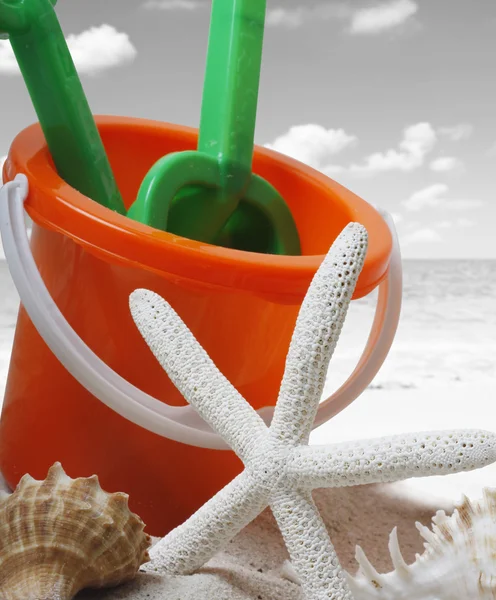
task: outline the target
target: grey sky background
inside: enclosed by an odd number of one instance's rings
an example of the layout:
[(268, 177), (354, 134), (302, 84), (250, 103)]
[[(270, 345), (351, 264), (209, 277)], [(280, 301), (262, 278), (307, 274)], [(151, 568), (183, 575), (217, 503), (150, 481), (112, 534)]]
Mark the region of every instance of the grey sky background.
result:
[[(496, 3), (492, 0), (386, 0), (382, 1), (268, 0), (268, 24), (266, 33), (256, 141), (292, 155), (320, 169), (367, 200), (379, 204), (395, 215), (405, 258), (496, 258), (496, 180)], [(210, 0), (60, 0), (57, 11), (94, 113), (128, 115), (198, 126), (210, 12)], [(0, 42), (0, 155), (6, 154), (14, 135), (37, 118), (7, 42)]]

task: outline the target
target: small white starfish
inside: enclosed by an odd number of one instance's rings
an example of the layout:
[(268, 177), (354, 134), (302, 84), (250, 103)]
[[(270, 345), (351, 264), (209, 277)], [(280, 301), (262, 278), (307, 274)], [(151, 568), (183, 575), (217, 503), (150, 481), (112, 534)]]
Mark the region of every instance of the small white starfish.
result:
[(311, 491), (316, 488), (346, 486), (378, 482), (390, 482), (416, 476), (439, 475), (482, 467), (496, 460), (496, 434), (476, 430), (416, 433), (355, 442), (321, 446), (307, 446), (325, 381), (329, 362), (337, 342), (367, 249), (367, 232), (360, 224), (350, 223), (336, 240), (315, 276), (299, 313), (271, 426), (267, 427), (259, 415), (220, 372), (180, 318), (162, 298), (150, 291), (137, 290), (131, 295), (130, 305), (133, 318), (149, 347), (176, 386), (207, 423), (222, 436), (244, 463), (245, 470), (185, 522), (162, 539), (150, 552), (151, 559), (144, 570), (172, 574), (188, 574), (197, 570), (219, 551), (240, 531), (270, 505), (283, 536), (291, 559), (308, 600), (351, 600), (352, 594), (323, 521), (312, 499)]

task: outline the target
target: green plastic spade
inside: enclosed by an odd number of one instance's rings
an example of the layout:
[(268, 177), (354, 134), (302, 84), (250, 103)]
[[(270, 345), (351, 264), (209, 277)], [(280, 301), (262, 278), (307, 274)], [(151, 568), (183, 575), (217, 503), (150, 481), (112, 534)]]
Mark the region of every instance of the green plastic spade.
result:
[(31, 98), (56, 168), (62, 179), (79, 191), (102, 205), (125, 215), (125, 208), (104, 148), (55, 11), (56, 0), (0, 0), (0, 38), (9, 39)]
[(199, 137), (197, 150), (172, 153), (163, 157), (150, 169), (142, 183), (136, 200), (128, 212), (129, 217), (154, 227), (188, 238), (247, 250), (294, 255), (300, 254), (300, 242), (296, 226), (288, 206), (276, 189), (264, 179), (252, 173), (253, 150), (266, 9), (266, 0), (213, 0)]

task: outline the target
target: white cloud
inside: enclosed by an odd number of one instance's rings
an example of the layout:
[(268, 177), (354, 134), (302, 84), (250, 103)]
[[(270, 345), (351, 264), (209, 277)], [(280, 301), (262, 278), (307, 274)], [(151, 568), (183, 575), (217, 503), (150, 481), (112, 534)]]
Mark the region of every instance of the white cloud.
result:
[[(342, 129), (325, 129), (322, 125), (312, 124), (294, 126), (286, 133), (266, 146), (282, 153), (293, 157), (331, 176), (344, 173), (359, 177), (366, 177), (396, 171), (408, 173), (420, 168), (425, 164), (428, 156), (435, 148), (438, 141), (438, 131), (428, 122), (421, 122), (405, 128), (398, 146), (382, 152), (375, 152), (365, 157), (362, 162), (344, 166), (335, 163), (335, 156), (358, 141), (357, 136), (349, 134)], [(438, 173), (454, 171), (464, 168), (461, 159), (450, 156), (441, 156), (431, 160), (428, 165), (431, 170)], [(454, 208), (474, 207), (477, 201), (451, 200), (450, 205)], [(422, 195), (426, 190), (421, 190), (420, 200), (415, 194), (408, 202), (412, 207), (421, 202), (427, 202)], [(428, 201), (431, 203), (443, 201), (438, 197), (429, 197)], [(434, 186), (434, 190), (441, 194), (445, 191)]]
[(394, 0), (390, 2), (385, 2), (373, 7), (360, 9), (355, 12), (351, 20), (350, 32), (354, 34), (377, 34), (402, 25), (418, 11), (418, 4), (412, 0)]
[(443, 196), (450, 190), (445, 183), (439, 183), (431, 185), (416, 192), (409, 198), (401, 203), (410, 211), (418, 211), (425, 208), (436, 208), (446, 210), (468, 210), (478, 208), (486, 203), (478, 200), (462, 199), (450, 199)]
[(462, 167), (462, 161), (454, 157), (450, 157), (447, 156), (443, 157), (439, 157), (433, 160), (429, 165), (431, 170), (437, 172), (447, 172), (459, 169)]
[(353, 11), (346, 4), (335, 2), (336, 3), (318, 4), (312, 7), (302, 6), (292, 8), (284, 7), (276, 7), (267, 11), (266, 26), (281, 27), (286, 27), (292, 29), (302, 26), (306, 21), (325, 20), (337, 19), (339, 20), (351, 18)]
[(345, 168), (339, 165), (332, 164), (328, 164), (320, 169), (323, 173), (332, 178), (333, 177), (339, 174), (343, 174), (346, 170)]
[(402, 246), (408, 246), (412, 244), (427, 243), (438, 243), (443, 241), (441, 234), (437, 230), (430, 227), (424, 227), (411, 232), (404, 235), (400, 235), (400, 241)]
[(467, 139), (471, 136), (474, 130), (473, 126), (468, 123), (461, 123), (456, 125), (448, 127), (444, 127), (439, 129), (439, 133), (449, 138), (450, 140), (455, 142)]
[(442, 221), (438, 223), (437, 224), (437, 228), (442, 229), (449, 229), (453, 227), (453, 221)]
[(432, 228), (425, 227), (404, 235), (400, 237), (401, 245), (404, 246), (416, 243), (440, 243), (443, 239), (439, 232)]
[(443, 237), (441, 232), (456, 228), (465, 228), (474, 226), (475, 222), (466, 218), (461, 217), (453, 220), (445, 220), (434, 223), (430, 226), (427, 227), (412, 223), (411, 231), (407, 232), (400, 232), (399, 234), (401, 246), (405, 247), (415, 244), (433, 243), (435, 244), (443, 241)]
[(149, 0), (143, 4), (143, 8), (148, 9), (171, 10), (182, 10), (191, 11), (204, 6), (205, 3), (194, 0)]
[(439, 184), (434, 184), (412, 194), (408, 200), (403, 201), (404, 206), (409, 210), (413, 211), (428, 207), (436, 207), (443, 202), (441, 196), (449, 191), (449, 187), (445, 184), (441, 183)]
[(476, 224), (473, 220), (461, 217), (462, 218), (458, 218), (455, 222), (455, 226), (460, 227), (466, 228), (467, 227), (472, 227)]
[(287, 133), (279, 137), (271, 144), (267, 144), (268, 147), (293, 157), (331, 176), (342, 173), (346, 173), (358, 176), (370, 176), (386, 172), (397, 171), (410, 172), (424, 165), (426, 155), (433, 150), (437, 141), (437, 136), (433, 127), (428, 122), (422, 122), (405, 128), (402, 139), (397, 149), (390, 149), (384, 152), (376, 152), (365, 158), (363, 164), (353, 164), (347, 167), (341, 166), (334, 163), (335, 155), (358, 142), (357, 137), (349, 134), (342, 129), (326, 129), (320, 125), (312, 124), (291, 127)]
[(282, 26), (290, 28), (296, 28), (302, 25), (303, 23), (309, 15), (308, 9), (306, 10), (301, 7), (287, 9), (279, 7), (268, 11), (266, 21), (266, 26)]
[(270, 9), (267, 14), (266, 26), (283, 27), (293, 29), (301, 26), (310, 21), (327, 20), (338, 20), (346, 23), (348, 32), (354, 35), (375, 34), (395, 28), (401, 25), (417, 12), (419, 6), (412, 0), (391, 0), (370, 8), (353, 9), (349, 3), (341, 2), (322, 2), (313, 6), (305, 6), (303, 1), (299, 7), (291, 7), (281, 6)]
[[(137, 51), (130, 40), (128, 34), (118, 31), (112, 26), (104, 24), (98, 27), (93, 27), (78, 34), (72, 34), (67, 37), (67, 43), (76, 67), (80, 74), (94, 75), (113, 67), (130, 62), (136, 57)], [(19, 75), (20, 71), (9, 41), (0, 39), (0, 73)]]
[(328, 173), (341, 171), (341, 167), (335, 167), (332, 163), (333, 157), (358, 141), (356, 136), (347, 134), (343, 129), (326, 129), (322, 126), (314, 124), (292, 126), (287, 133), (279, 137), (271, 144), (266, 144), (267, 147), (292, 157), (317, 169), (322, 170)]
[(445, 220), (437, 223), (436, 227), (439, 229), (464, 228), (467, 228), (475, 226), (475, 221), (462, 217), (453, 220)]
[(98, 27), (93, 27), (77, 35), (68, 35), (67, 42), (77, 69), (80, 73), (95, 74), (108, 68), (132, 61), (138, 53), (126, 33), (118, 32), (114, 27), (105, 24)]
[(408, 127), (404, 130), (403, 137), (399, 145), (399, 149), (391, 149), (384, 152), (373, 153), (365, 159), (365, 163), (361, 165), (353, 165), (348, 169), (352, 173), (364, 175), (369, 175), (396, 170), (408, 172), (418, 168), (423, 165), (425, 157), (428, 153), (432, 151), (436, 143), (437, 139), (436, 133), (431, 125), (425, 121)]

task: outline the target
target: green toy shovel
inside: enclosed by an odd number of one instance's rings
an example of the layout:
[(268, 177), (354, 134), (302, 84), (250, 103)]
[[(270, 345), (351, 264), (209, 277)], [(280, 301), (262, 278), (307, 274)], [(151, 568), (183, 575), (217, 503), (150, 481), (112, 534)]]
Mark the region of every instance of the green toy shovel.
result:
[(213, 0), (199, 137), (197, 150), (172, 153), (162, 158), (150, 169), (142, 183), (136, 200), (127, 214), (130, 218), (187, 238), (248, 250), (293, 255), (300, 254), (300, 244), (297, 229), (288, 206), (274, 187), (262, 178), (252, 173), (255, 125), (258, 97), (266, 7), (266, 0)]
[(112, 210), (125, 214), (125, 208), (100, 137), (54, 8), (57, 0), (0, 0), (0, 38), (9, 39), (26, 84), (56, 168), (61, 178), (80, 192)]

